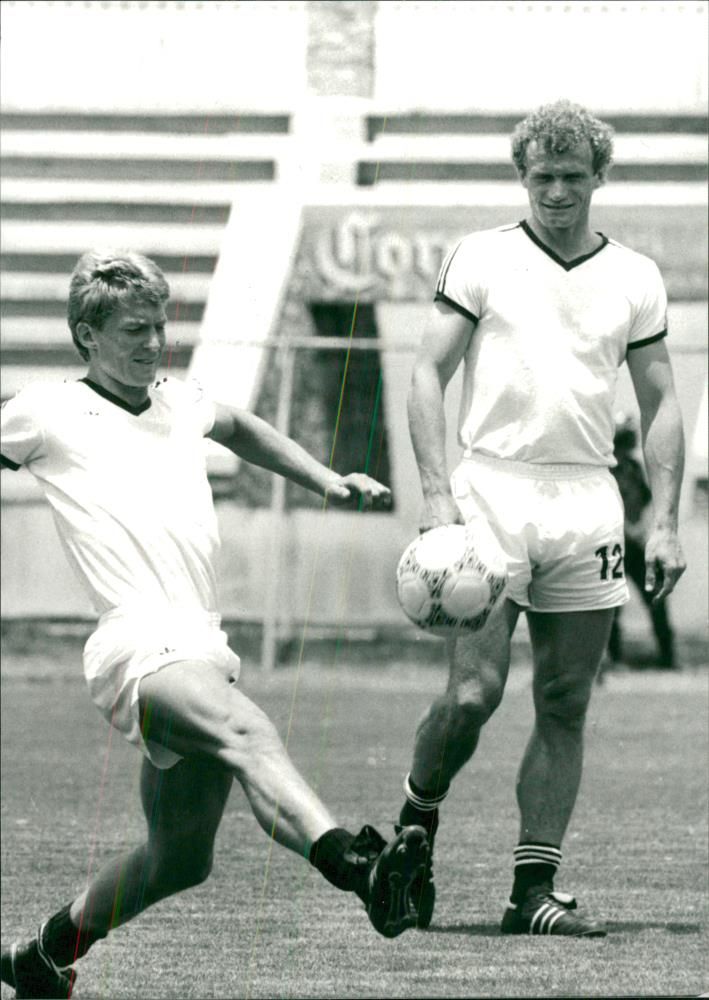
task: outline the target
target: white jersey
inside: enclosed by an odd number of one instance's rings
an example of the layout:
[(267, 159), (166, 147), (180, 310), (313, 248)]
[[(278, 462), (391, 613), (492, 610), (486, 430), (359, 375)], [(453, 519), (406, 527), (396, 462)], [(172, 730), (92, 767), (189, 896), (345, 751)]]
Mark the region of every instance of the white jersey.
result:
[(566, 263), (541, 242), (525, 222), (466, 236), (448, 256), (440, 271), (435, 297), (477, 324), (466, 354), (458, 436), (466, 455), (478, 454), (527, 463), (613, 466), (613, 408), (618, 370), (628, 352), (666, 336), (666, 293), (658, 268), (652, 260), (605, 237), (598, 249)]
[(203, 436), (214, 426), (215, 409), (197, 384), (166, 378), (150, 388), (148, 401), (134, 408), (93, 382), (36, 383), (22, 390), (2, 407), (2, 463), (16, 469), (25, 465), (38, 480), (53, 511), (61, 541), (100, 614), (116, 608), (160, 607), (210, 613), (216, 611), (216, 584), (213, 563), (219, 544), (216, 517), (206, 471)]

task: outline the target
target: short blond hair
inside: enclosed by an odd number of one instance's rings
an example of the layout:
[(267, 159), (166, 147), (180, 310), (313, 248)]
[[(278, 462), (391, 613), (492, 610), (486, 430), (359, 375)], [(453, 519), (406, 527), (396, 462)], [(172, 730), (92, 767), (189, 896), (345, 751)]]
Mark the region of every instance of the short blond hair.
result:
[(169, 286), (159, 266), (149, 258), (133, 251), (111, 250), (90, 250), (80, 257), (71, 275), (68, 303), (68, 322), (74, 343), (84, 360), (89, 360), (89, 352), (79, 341), (76, 331), (79, 322), (86, 322), (100, 329), (107, 318), (123, 300), (131, 296), (154, 303), (166, 303), (170, 294)]

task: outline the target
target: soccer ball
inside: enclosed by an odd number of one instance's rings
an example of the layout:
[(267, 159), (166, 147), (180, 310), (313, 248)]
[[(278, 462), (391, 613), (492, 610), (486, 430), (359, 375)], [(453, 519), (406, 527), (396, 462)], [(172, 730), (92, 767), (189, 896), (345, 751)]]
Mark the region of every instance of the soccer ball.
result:
[(398, 601), (409, 619), (420, 628), (437, 635), (449, 636), (461, 631), (475, 632), (481, 629), (504, 591), (507, 581), (507, 571), (504, 556), (486, 522), (482, 525), (449, 524), (432, 529), (417, 537), (405, 550), (398, 564), (396, 576)]

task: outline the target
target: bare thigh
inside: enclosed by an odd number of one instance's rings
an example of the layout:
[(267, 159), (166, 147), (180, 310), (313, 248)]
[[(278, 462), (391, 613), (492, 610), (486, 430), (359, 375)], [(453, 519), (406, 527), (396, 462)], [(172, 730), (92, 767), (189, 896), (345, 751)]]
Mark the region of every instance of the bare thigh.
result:
[(162, 744), (182, 756), (205, 756), (225, 763), (227, 758), (233, 774), (257, 745), (263, 750), (278, 737), (265, 713), (240, 691), (219, 668), (209, 663), (197, 661), (179, 661), (143, 678), (140, 683), (139, 699), (143, 737)]
[(521, 609), (516, 603), (508, 599), (496, 608), (483, 629), (477, 633), (462, 633), (455, 639), (447, 641), (450, 666), (448, 694), (456, 693), (458, 700), (467, 701), (466, 696), (489, 698), (495, 704), (501, 696), (507, 679), (510, 661), (510, 643)]
[(593, 682), (607, 644), (615, 612), (614, 608), (587, 611), (543, 613), (528, 611), (527, 615), (533, 654), (535, 699), (544, 696), (563, 696), (575, 692), (580, 697), (590, 697)]

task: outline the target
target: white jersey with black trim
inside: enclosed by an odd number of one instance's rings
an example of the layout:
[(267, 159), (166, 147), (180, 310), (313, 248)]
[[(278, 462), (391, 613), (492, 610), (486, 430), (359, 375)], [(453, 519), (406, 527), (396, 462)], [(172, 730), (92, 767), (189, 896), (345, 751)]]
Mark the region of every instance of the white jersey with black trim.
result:
[(467, 235), (443, 261), (434, 299), (444, 302), (476, 324), (464, 361), (464, 379), (459, 421), (459, 440), (466, 453), (536, 464), (581, 464), (613, 467), (613, 408), (618, 370), (628, 352), (666, 336), (667, 298), (660, 273), (654, 261), (601, 235), (599, 248), (574, 260), (566, 262), (544, 245), (525, 222)]
[(216, 518), (206, 470), (203, 436), (214, 426), (215, 408), (196, 383), (167, 378), (150, 387), (147, 401), (134, 408), (90, 380), (59, 383), (33, 383), (2, 405), (2, 464), (16, 469), (24, 465), (37, 479), (50, 503), (64, 549), (86, 586), (99, 615), (115, 608), (151, 607), (216, 612), (216, 583), (213, 563), (219, 544)]

